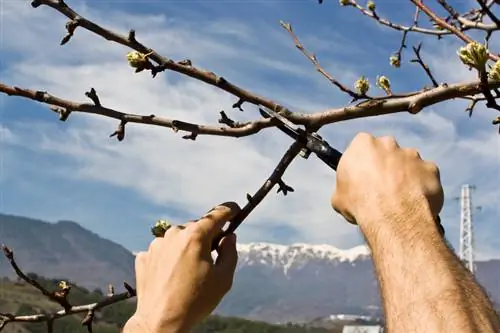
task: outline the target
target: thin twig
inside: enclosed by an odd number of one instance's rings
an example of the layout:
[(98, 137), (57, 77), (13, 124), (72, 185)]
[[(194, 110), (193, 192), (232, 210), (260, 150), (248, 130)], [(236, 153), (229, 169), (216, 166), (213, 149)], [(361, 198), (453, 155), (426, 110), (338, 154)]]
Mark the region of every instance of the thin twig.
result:
[(355, 1), (354, 0), (350, 0), (353, 7), (357, 8), (361, 13), (375, 20), (379, 23), (390, 28), (401, 31), (407, 31), (419, 33), (423, 34), (440, 36), (447, 35), (451, 34), (451, 32), (443, 30), (435, 30), (423, 28), (419, 27), (415, 25), (411, 26), (406, 26), (399, 24), (394, 23), (386, 19), (382, 18), (370, 11), (366, 9)]
[(476, 0), (479, 4), (483, 13), (484, 13), (493, 21), (495, 25), (499, 26), (500, 25), (500, 21), (493, 13), (490, 9), (488, 5), (485, 0), (484, 2), (481, 0)]
[(337, 80), (327, 72), (322, 67), (314, 54), (310, 53), (303, 45), (293, 31), (291, 24), (280, 21), (281, 26), (290, 34), (293, 39), (296, 46), (303, 54), (306, 57), (312, 62), (318, 72), (322, 74), (326, 78), (334, 85), (342, 91), (346, 93), (353, 98), (353, 101), (362, 98), (366, 98), (366, 96), (359, 94), (348, 88)]
[[(410, 0), (431, 18), (435, 22), (442, 27), (449, 30), (466, 43), (470, 43), (474, 41), (468, 36), (458, 29), (437, 16), (433, 11), (423, 4), (421, 0)], [(489, 53), (489, 59), (496, 61), (500, 59), (498, 56), (491, 53)]]
[(286, 193), (283, 189), (283, 185), (290, 189), (287, 185), (283, 183), (282, 178), (283, 174), (291, 163), (297, 156), (303, 148), (303, 144), (295, 140), (285, 153), (268, 179), (264, 183), (255, 193), (253, 196), (247, 194), (247, 202), (238, 215), (232, 220), (227, 229), (216, 238), (212, 244), (213, 249), (217, 248), (220, 241), (224, 236), (233, 233), (246, 218), (261, 202), (276, 184), (280, 183), (280, 189), (282, 189), (284, 196)]
[(421, 49), (422, 43), (419, 43), (417, 47), (413, 46), (413, 50), (415, 54), (416, 58), (417, 59), (412, 59), (411, 62), (416, 63), (418, 63), (424, 70), (432, 82), (434, 87), (438, 87), (439, 85), (437, 81), (434, 77), (429, 67), (423, 60), (420, 53)]

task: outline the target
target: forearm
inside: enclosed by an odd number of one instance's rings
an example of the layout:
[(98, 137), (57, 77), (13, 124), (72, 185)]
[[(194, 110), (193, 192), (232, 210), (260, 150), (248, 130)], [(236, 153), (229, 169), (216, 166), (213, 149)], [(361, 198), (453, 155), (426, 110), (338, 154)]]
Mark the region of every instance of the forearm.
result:
[(500, 331), (500, 321), (485, 293), (472, 276), (448, 247), (435, 228), (431, 217), (424, 212), (407, 216), (406, 221), (376, 221), (370, 221), (370, 225), (379, 225), (378, 230), (363, 230), (371, 249), (375, 267), (379, 278), (386, 319), (387, 332), (479, 332), (484, 333)]

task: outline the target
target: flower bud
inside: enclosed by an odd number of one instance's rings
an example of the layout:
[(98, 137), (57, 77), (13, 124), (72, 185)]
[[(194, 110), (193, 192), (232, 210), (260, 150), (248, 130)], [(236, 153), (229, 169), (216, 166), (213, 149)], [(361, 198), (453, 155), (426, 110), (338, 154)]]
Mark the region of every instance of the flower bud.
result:
[(377, 79), (376, 84), (382, 89), (389, 95), (391, 95), (391, 87), (389, 79), (385, 76), (377, 76)]
[(477, 69), (478, 70), (484, 70), (486, 63), (488, 60), (488, 51), (485, 45), (474, 41), (459, 49), (457, 53), (460, 59), (464, 64)]
[(376, 7), (376, 6), (375, 2), (371, 1), (368, 1), (367, 6), (368, 10), (373, 11), (371, 12), (375, 11)]
[(127, 58), (128, 62), (132, 67), (136, 68), (143, 67), (143, 68), (147, 67), (148, 63), (148, 57), (154, 52), (152, 52), (145, 54), (142, 53), (137, 51), (132, 51), (128, 53), (127, 54)]
[(164, 220), (158, 220), (153, 228), (151, 228), (151, 230), (152, 234), (156, 237), (163, 237), (165, 233), (171, 226), (171, 225), (168, 221)]
[(489, 75), (490, 78), (495, 81), (500, 81), (500, 61), (497, 61), (492, 67), (490, 70)]
[(354, 85), (358, 92), (362, 95), (366, 95), (370, 87), (370, 85), (368, 81), (365, 76), (361, 76), (356, 82), (355, 80), (355, 85)]
[(391, 66), (398, 68), (399, 68), (401, 64), (400, 57), (396, 55), (394, 55), (390, 57), (390, 62)]

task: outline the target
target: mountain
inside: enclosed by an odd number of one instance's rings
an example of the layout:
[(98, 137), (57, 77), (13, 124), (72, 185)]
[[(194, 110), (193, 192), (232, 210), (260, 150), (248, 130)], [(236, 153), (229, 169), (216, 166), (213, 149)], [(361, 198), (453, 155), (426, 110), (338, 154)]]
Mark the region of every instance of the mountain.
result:
[(264, 320), (273, 322), (306, 321), (336, 313), (381, 316), (379, 293), (368, 248), (362, 245), (349, 250), (343, 250), (327, 245), (292, 244), (288, 246), (264, 243), (239, 245), (239, 260), (233, 288), (221, 304), (217, 310), (227, 315)]
[[(13, 250), (18, 265), (26, 272), (34, 272), (40, 275), (50, 277), (64, 277), (76, 283), (91, 289), (98, 288), (104, 289), (109, 283), (121, 288), (124, 280), (135, 285), (134, 270), (134, 257), (131, 252), (122, 246), (103, 238), (72, 221), (60, 221), (56, 223), (50, 223), (30, 218), (0, 214), (0, 241)], [(12, 277), (16, 276), (4, 255), (0, 255), (0, 275)]]
[[(294, 244), (288, 246), (268, 243), (238, 244), (239, 259), (233, 288), (216, 310), (217, 314), (278, 323), (293, 322), (305, 322), (322, 323), (331, 321), (331, 314), (345, 314), (344, 318), (351, 318), (350, 315), (377, 317), (382, 317), (379, 292), (368, 247), (360, 246), (347, 250), (342, 250), (329, 245)], [(63, 277), (89, 289), (99, 288), (104, 289), (110, 282), (120, 289), (124, 280), (134, 285), (134, 256), (125, 248), (83, 228), (75, 222), (63, 221), (52, 223), (21, 217), (0, 214), (0, 241), (13, 249), (18, 263), (23, 270), (51, 278)], [(500, 304), (500, 260), (477, 262), (477, 279), (490, 294), (493, 300)], [(14, 276), (13, 271), (4, 256), (0, 255), (0, 275)]]
[[(347, 250), (343, 250), (327, 245), (292, 244), (288, 246), (264, 243), (239, 245), (239, 261), (233, 288), (216, 311), (224, 314), (273, 322), (304, 321), (316, 320), (336, 313), (352, 315), (379, 317), (383, 316), (377, 283), (369, 250), (366, 246), (360, 246)], [(500, 260), (491, 260), (476, 263), (477, 267), (476, 276), (479, 282), (487, 291), (496, 303), (500, 305)]]

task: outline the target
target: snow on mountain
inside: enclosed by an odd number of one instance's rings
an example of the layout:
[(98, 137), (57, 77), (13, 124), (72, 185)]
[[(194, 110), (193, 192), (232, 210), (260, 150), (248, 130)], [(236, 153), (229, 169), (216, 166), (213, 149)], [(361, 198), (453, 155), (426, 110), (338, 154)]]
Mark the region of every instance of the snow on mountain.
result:
[(312, 261), (318, 260), (336, 262), (346, 262), (353, 263), (357, 260), (361, 259), (365, 259), (371, 255), (369, 249), (366, 245), (362, 245), (349, 249), (340, 249), (333, 246), (324, 244), (318, 245), (299, 243), (284, 245), (268, 243), (250, 243), (248, 244), (238, 244), (239, 260), (240, 266), (245, 265), (249, 266), (256, 265), (269, 265), (276, 268), (283, 268), (285, 275), (291, 267), (301, 267)]

